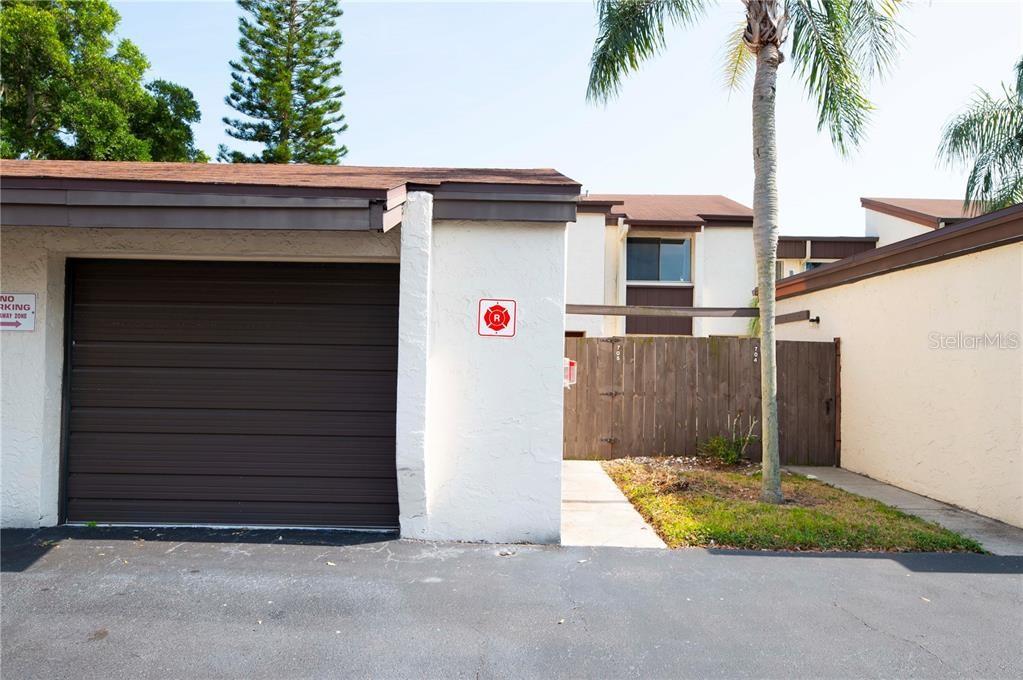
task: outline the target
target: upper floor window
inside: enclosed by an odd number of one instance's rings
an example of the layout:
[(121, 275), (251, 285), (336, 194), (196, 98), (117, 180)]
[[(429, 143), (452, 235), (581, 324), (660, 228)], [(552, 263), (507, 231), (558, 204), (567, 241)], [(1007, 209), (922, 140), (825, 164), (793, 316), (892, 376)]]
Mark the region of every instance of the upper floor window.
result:
[(691, 282), (691, 239), (628, 238), (626, 246), (626, 279), (631, 281)]

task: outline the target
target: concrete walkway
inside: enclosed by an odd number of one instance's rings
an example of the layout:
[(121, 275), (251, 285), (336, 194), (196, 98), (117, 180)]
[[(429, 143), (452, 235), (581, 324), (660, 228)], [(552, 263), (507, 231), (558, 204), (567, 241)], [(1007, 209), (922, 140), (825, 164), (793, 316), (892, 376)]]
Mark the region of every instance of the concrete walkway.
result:
[(1023, 556), (1023, 530), (992, 519), (902, 489), (844, 469), (831, 467), (787, 466), (790, 471), (803, 475), (811, 475), (823, 482), (858, 495), (874, 499), (978, 541), (988, 551), (996, 555)]
[(585, 546), (651, 548), (665, 549), (666, 545), (633, 507), (596, 461), (564, 461), (562, 473), (562, 545), (571, 546)]

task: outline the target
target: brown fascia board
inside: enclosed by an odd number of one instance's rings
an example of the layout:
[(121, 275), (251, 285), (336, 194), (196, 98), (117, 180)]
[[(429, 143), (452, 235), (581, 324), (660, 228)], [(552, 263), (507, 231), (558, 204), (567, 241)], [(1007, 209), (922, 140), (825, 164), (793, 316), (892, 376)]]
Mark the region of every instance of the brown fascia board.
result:
[(677, 228), (690, 231), (698, 231), (702, 229), (705, 223), (701, 220), (697, 221), (691, 220), (637, 220), (631, 219), (626, 216), (625, 223), (631, 227), (647, 227), (670, 228)]
[(822, 242), (861, 242), (865, 243), (878, 241), (880, 237), (874, 236), (793, 236), (786, 235), (778, 237), (780, 241), (799, 241), (803, 242), (807, 241)]
[(876, 276), (1023, 241), (1023, 203), (934, 231), (850, 256), (810, 271), (782, 279), (777, 284), (776, 299), (784, 299), (851, 283)]
[(613, 208), (624, 204), (624, 201), (594, 201), (582, 200), (586, 197), (580, 197), (577, 207), (577, 212), (589, 214), (599, 213), (600, 214), (611, 215)]
[[(76, 178), (5, 177), (0, 191), (5, 226), (50, 226), (184, 228), (245, 228), (251, 218), (252, 228), (281, 229), (356, 229), (385, 230), (393, 227), (409, 190), (424, 190), (435, 195), (435, 218), (559, 222), (575, 222), (579, 184), (535, 185), (456, 183), (450, 182), (403, 184), (387, 189), (352, 189), (161, 181), (95, 180)], [(266, 212), (256, 216), (253, 208)]]
[(957, 218), (943, 218), (877, 201), (867, 198), (861, 198), (861, 207), (903, 219), (932, 228), (938, 228), (942, 222), (949, 223), (953, 222)]
[(753, 222), (753, 216), (741, 215), (729, 215), (707, 214), (701, 213), (697, 215), (704, 221), (704, 226), (709, 227), (751, 227)]

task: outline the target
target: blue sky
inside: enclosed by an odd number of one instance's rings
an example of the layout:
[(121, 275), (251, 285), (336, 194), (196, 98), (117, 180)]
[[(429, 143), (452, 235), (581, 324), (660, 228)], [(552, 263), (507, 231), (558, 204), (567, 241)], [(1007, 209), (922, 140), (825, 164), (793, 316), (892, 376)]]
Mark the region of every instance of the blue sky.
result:
[[(729, 94), (722, 85), (721, 56), (724, 38), (741, 16), (739, 0), (723, 0), (698, 28), (671, 32), (669, 49), (630, 79), (619, 99), (601, 107), (584, 100), (588, 58), (596, 30), (593, 3), (406, 3), (372, 2), (344, 3), (342, 63), (348, 131), (342, 138), (350, 150), (346, 164), (493, 167), (555, 167), (595, 192), (674, 193), (721, 193), (747, 204), (751, 203), (750, 87)], [(842, 159), (816, 130), (814, 109), (791, 74), (791, 61), (783, 65), (778, 104), (782, 232), (789, 234), (860, 234), (864, 228), (859, 196), (960, 197), (965, 172), (939, 167), (934, 156), (943, 123), (969, 100), (977, 86), (992, 88), (1009, 79), (1012, 65), (1023, 53), (1023, 4), (1018, 0), (913, 2), (903, 19), (910, 33), (895, 72), (884, 82), (871, 85), (871, 98), (877, 106), (867, 141), (851, 158)], [(229, 80), (228, 60), (236, 56), (238, 10), (233, 2), (114, 2), (123, 19), (118, 33), (137, 42), (153, 64), (149, 76), (172, 80), (193, 89), (204, 115), (196, 130), (198, 145), (213, 155), (219, 143), (228, 142), (220, 118), (231, 113), (223, 102)]]

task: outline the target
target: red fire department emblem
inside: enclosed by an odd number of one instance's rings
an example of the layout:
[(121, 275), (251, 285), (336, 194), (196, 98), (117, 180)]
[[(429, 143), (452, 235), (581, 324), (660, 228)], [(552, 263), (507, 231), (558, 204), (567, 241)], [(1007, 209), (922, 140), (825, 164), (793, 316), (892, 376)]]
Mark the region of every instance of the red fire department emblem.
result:
[(489, 299), (485, 298), (479, 300), (478, 319), (478, 335), (488, 337), (514, 337), (516, 333), (516, 319), (517, 305), (516, 301), (509, 299)]
[(484, 322), (488, 328), (494, 331), (501, 331), (508, 327), (511, 320), (511, 316), (508, 310), (502, 304), (496, 304), (489, 307), (484, 314)]

